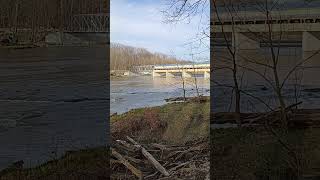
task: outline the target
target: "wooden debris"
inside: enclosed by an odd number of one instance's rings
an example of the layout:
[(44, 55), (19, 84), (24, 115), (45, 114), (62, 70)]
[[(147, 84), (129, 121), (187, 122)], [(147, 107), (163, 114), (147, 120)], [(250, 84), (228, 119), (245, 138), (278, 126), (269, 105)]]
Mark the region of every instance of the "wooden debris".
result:
[(167, 171), (153, 156), (143, 147), (131, 138), (127, 136), (127, 139), (131, 142), (137, 147), (141, 149), (143, 155), (152, 163), (155, 168), (165, 176), (169, 176), (170, 175)]
[[(286, 115), (288, 119), (289, 128), (297, 128), (316, 127), (320, 127), (320, 109), (297, 109), (295, 108), (303, 102), (299, 102), (288, 106), (285, 109)], [(251, 126), (264, 125), (266, 121), (271, 125), (280, 125), (280, 108), (278, 108), (273, 111), (262, 113), (241, 113), (240, 116), (243, 126)], [(221, 112), (212, 114), (211, 123), (212, 125), (219, 124), (236, 124), (236, 113), (230, 112)]]
[[(111, 168), (112, 170), (111, 179), (117, 179), (126, 180), (137, 179), (139, 173), (133, 173), (137, 170), (129, 170), (133, 167), (136, 169), (141, 171), (142, 178), (146, 180), (171, 179), (194, 179), (197, 177), (209, 174), (209, 139), (202, 139), (184, 144), (178, 145), (171, 145), (158, 143), (154, 144), (147, 144), (139, 143), (129, 136), (126, 140), (114, 140), (113, 152), (121, 152), (122, 158), (117, 157), (120, 153), (116, 154), (113, 153), (111, 157)], [(125, 161), (132, 165), (129, 167), (123, 166)], [(136, 151), (132, 151), (132, 146), (140, 150)]]
[(114, 156), (124, 165), (135, 175), (140, 179), (143, 179), (143, 176), (141, 171), (135, 167), (127, 160), (120, 154), (115, 150), (112, 148), (111, 147), (112, 156)]

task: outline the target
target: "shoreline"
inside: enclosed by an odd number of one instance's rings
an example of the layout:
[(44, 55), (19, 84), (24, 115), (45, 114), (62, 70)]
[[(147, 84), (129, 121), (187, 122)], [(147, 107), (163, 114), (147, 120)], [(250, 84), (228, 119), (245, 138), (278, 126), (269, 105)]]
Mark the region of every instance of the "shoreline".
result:
[(101, 178), (105, 178), (109, 177), (109, 169), (105, 166), (100, 166), (109, 162), (109, 147), (95, 147), (97, 148), (82, 149), (74, 151), (68, 151), (61, 157), (57, 159), (54, 158), (42, 164), (33, 167), (27, 168), (23, 168), (24, 161), (18, 161), (14, 163), (6, 168), (0, 171), (0, 180), (4, 179), (9, 180), (11, 179), (14, 180), (17, 178), (26, 180), (41, 179), (54, 179), (58, 177), (64, 177), (61, 179), (78, 178), (88, 178), (92, 179)]
[[(1, 91), (0, 100), (0, 119), (4, 119), (0, 124), (1, 131), (0, 142), (2, 145), (0, 149), (0, 169), (7, 167), (10, 163), (21, 160), (25, 160), (25, 166), (30, 167), (45, 162), (51, 158), (51, 152), (56, 150), (56, 146), (58, 146), (58, 156), (63, 155), (65, 151), (91, 147), (101, 146), (108, 144), (106, 132), (108, 125), (106, 121), (109, 104), (107, 99), (108, 95), (107, 89), (108, 83), (104, 73), (105, 61), (107, 55), (104, 47), (98, 48), (40, 48), (33, 49), (0, 51), (3, 54), (0, 57), (1, 66), (0, 70), (7, 76), (1, 76), (0, 82)], [(88, 133), (83, 134), (84, 130)], [(28, 146), (28, 150), (24, 149)], [(74, 53), (81, 51), (81, 53)]]
[(70, 47), (104, 47), (109, 45), (107, 44), (88, 44), (90, 45), (82, 44), (73, 44), (57, 45), (43, 44), (33, 43), (29, 43), (31, 44), (27, 44), (9, 45), (0, 45), (0, 49), (25, 49), (42, 48), (54, 48), (61, 47), (59, 48)]
[[(99, 163), (94, 163), (95, 161), (100, 160), (109, 155), (109, 148), (101, 147), (96, 148), (82, 149), (73, 151), (69, 151), (65, 152), (63, 156), (57, 159), (49, 160), (46, 162), (36, 166), (28, 168), (23, 168), (23, 162), (21, 167), (21, 161), (16, 162), (4, 169), (0, 171), (0, 179), (8, 179), (13, 178), (18, 176), (20, 177), (30, 178), (30, 180), (35, 177), (39, 177), (43, 176), (45, 178), (51, 176), (56, 173), (57, 168), (64, 172), (77, 171), (77, 168), (73, 165), (80, 166), (86, 166), (87, 162), (93, 162), (89, 164), (95, 168), (87, 168), (93, 171), (93, 176), (98, 174), (95, 174), (97, 168), (101, 167)], [(131, 122), (130, 117), (137, 116), (137, 117), (141, 115), (146, 118), (150, 118), (154, 117), (150, 113), (154, 113), (156, 111), (162, 111), (166, 112), (168, 110), (169, 114), (165, 114), (159, 115), (166, 119), (167, 116), (171, 116), (170, 114), (180, 114), (190, 112), (190, 108), (199, 111), (194, 114), (191, 112), (191, 116), (199, 114), (208, 114), (204, 117), (208, 120), (203, 121), (199, 119), (199, 121), (205, 124), (209, 121), (209, 113), (203, 113), (203, 110), (209, 110), (209, 97), (203, 97), (203, 101), (198, 101), (197, 98), (191, 98), (185, 102), (174, 102), (159, 106), (151, 107), (140, 108), (131, 110), (125, 113), (112, 116), (110, 120), (111, 127), (113, 127), (112, 123), (113, 124), (120, 121), (124, 122), (128, 117)], [(169, 144), (176, 144), (184, 143), (180, 140), (182, 139), (186, 142), (191, 142), (196, 139), (200, 139), (204, 138), (208, 135), (199, 124), (193, 124), (194, 133), (186, 138), (184, 137), (183, 133), (181, 134), (173, 141), (172, 137), (165, 138)], [(175, 136), (175, 128), (171, 129), (166, 136)], [(66, 166), (57, 166), (60, 164), (68, 164), (69, 160), (70, 164)], [(143, 140), (139, 138), (140, 142), (146, 142), (149, 140), (145, 139)], [(176, 110), (186, 107), (186, 110), (180, 110), (181, 112)], [(186, 121), (179, 116), (175, 117), (181, 120)], [(115, 131), (113, 134), (111, 139), (115, 138)], [(77, 159), (77, 162), (71, 161), (73, 159)], [(83, 175), (83, 173), (79, 173), (79, 176)], [(108, 174), (110, 171), (105, 169)], [(150, 114), (145, 116), (144, 113)], [(16, 165), (20, 163), (19, 167)], [(154, 131), (153, 133), (158, 134)], [(163, 142), (164, 139), (160, 141)], [(201, 111), (198, 110), (202, 109)]]

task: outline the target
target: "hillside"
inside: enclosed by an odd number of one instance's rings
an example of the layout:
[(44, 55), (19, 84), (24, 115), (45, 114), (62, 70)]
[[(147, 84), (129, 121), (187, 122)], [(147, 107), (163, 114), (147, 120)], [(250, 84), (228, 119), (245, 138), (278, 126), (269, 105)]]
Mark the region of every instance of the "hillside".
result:
[(159, 53), (152, 53), (147, 50), (143, 48), (138, 48), (124, 45), (115, 43), (111, 43), (110, 52), (110, 69), (113, 70), (129, 70), (133, 66), (145, 65), (164, 64), (169, 64), (186, 63), (186, 61), (183, 61), (167, 55)]

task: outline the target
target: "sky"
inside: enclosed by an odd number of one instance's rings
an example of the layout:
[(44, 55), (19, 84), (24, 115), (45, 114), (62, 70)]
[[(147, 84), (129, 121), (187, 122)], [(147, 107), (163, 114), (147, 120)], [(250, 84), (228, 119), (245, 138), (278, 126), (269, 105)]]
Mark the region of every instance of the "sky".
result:
[(209, 5), (204, 14), (200, 13), (192, 18), (190, 21), (185, 21), (174, 23), (164, 23), (165, 18), (162, 11), (168, 8), (168, 0), (111, 0), (111, 20), (110, 27), (111, 29), (110, 34), (112, 43), (119, 43), (131, 46), (145, 48), (151, 52), (157, 52), (175, 56), (180, 59), (186, 60), (203, 61), (209, 61), (209, 38), (206, 38), (202, 41), (206, 44), (199, 47), (199, 40), (197, 40), (204, 28), (209, 27)]

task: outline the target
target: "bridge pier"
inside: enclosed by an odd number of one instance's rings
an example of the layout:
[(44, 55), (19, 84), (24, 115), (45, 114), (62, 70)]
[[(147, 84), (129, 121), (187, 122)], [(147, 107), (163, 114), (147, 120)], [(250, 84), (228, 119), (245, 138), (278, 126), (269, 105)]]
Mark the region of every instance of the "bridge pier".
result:
[(152, 73), (153, 77), (161, 77), (161, 74), (154, 71)]
[(254, 40), (247, 35), (247, 34), (239, 32), (234, 32), (234, 35), (232, 37), (232, 46), (236, 48), (236, 50), (255, 50), (260, 48), (260, 44), (259, 41)]
[(302, 37), (302, 43), (303, 59), (309, 58), (308, 57), (313, 54), (309, 54), (320, 50), (320, 33), (318, 32), (312, 32), (304, 31)]
[(166, 77), (175, 77), (175, 75), (174, 74), (167, 71), (166, 73)]
[(191, 74), (184, 70), (182, 73), (182, 77), (187, 78), (191, 78), (193, 76)]
[(209, 71), (205, 71), (204, 74), (204, 78), (210, 79), (210, 71), (208, 72)]

